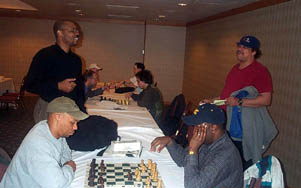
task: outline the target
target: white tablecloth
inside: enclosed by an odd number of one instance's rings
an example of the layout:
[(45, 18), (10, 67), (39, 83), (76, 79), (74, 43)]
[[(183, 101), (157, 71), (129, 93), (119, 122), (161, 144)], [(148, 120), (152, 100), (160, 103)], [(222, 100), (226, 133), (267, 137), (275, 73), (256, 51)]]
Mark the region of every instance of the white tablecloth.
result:
[(102, 159), (106, 162), (120, 163), (129, 162), (135, 162), (140, 163), (142, 158), (145, 162), (150, 159), (157, 163), (157, 167), (160, 175), (161, 175), (165, 188), (184, 188), (184, 169), (177, 166), (171, 158), (166, 148), (164, 149), (160, 153), (150, 152), (150, 145), (153, 139), (159, 136), (163, 136), (162, 132), (157, 125), (148, 111), (144, 108), (139, 107), (133, 103), (128, 106), (119, 106), (127, 109), (123, 110), (112, 110), (99, 108), (97, 104), (98, 100), (94, 98), (89, 100), (86, 104), (87, 109), (89, 114), (97, 114), (112, 119), (118, 123), (118, 134), (122, 139), (135, 139), (142, 142), (143, 149), (140, 158), (122, 157), (124, 158), (116, 157), (97, 157), (96, 155), (101, 150), (96, 150), (92, 152), (82, 152), (72, 151), (72, 157), (78, 167), (75, 173), (75, 178), (70, 187), (73, 188), (83, 188), (85, 183), (86, 171), (87, 166), (94, 157), (98, 160)]
[(101, 108), (102, 105), (98, 98), (94, 98), (88, 100), (85, 106), (86, 106), (87, 110), (90, 115), (100, 115), (113, 120), (117, 122), (119, 127), (121, 126), (130, 127), (134, 126), (137, 127), (141, 127), (158, 128), (157, 124), (156, 123), (149, 112), (148, 112), (146, 108), (137, 106), (137, 105), (134, 101), (130, 101), (130, 105), (117, 105), (115, 106), (119, 108), (119, 110), (113, 110), (113, 108), (109, 109), (110, 108), (103, 109), (105, 108)]
[(13, 79), (11, 78), (4, 78), (0, 80), (0, 96), (7, 91), (10, 92), (16, 92), (15, 89), (14, 82), (13, 84)]

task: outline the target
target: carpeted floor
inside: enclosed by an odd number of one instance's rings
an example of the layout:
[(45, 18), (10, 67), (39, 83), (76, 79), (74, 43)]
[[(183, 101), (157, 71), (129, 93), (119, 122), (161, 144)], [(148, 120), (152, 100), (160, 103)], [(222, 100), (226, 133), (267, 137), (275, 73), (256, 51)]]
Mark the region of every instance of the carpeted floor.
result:
[(34, 106), (38, 98), (39, 97), (30, 96), (26, 96), (24, 99), (25, 109), (20, 108), (16, 110), (12, 109), (6, 110), (8, 109), (0, 109), (0, 147), (2, 148), (12, 157), (15, 153), (24, 138), (30, 129), (34, 126), (33, 113)]

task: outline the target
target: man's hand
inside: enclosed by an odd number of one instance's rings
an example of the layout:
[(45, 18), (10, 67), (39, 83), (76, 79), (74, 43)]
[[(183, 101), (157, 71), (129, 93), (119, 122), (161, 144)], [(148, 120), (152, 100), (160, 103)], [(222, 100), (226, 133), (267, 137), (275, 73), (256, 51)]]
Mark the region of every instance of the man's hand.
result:
[(200, 101), (199, 104), (200, 105), (204, 103), (211, 103), (210, 99), (204, 99)]
[(125, 94), (125, 98), (128, 99), (132, 96), (133, 93), (131, 92), (129, 92)]
[(64, 165), (70, 165), (75, 173), (76, 169), (76, 165), (74, 161), (70, 160), (71, 161), (67, 161)]
[[(154, 152), (158, 151), (156, 152), (161, 152), (162, 149), (166, 146), (172, 144), (172, 140), (171, 138), (167, 136), (162, 136), (164, 137), (158, 137), (153, 140), (151, 144), (151, 148), (150, 151)], [(158, 148), (156, 147), (159, 146)]]
[(227, 98), (225, 104), (229, 106), (238, 106), (239, 104), (239, 99), (232, 96), (231, 96)]
[(64, 92), (69, 93), (73, 90), (76, 85), (75, 80), (77, 79), (73, 78), (70, 78), (66, 79), (60, 82), (58, 82), (58, 89)]
[(215, 99), (216, 100), (219, 100), (220, 98), (220, 96), (216, 97), (208, 99), (203, 99), (199, 102), (199, 106), (200, 105), (204, 103), (213, 103)]
[(207, 129), (208, 125), (206, 124), (201, 124), (203, 125), (199, 125), (194, 128), (192, 140), (191, 138), (189, 145), (189, 150), (195, 152), (193, 153), (197, 153), (197, 152), (199, 148), (204, 142), (206, 137), (207, 131)]

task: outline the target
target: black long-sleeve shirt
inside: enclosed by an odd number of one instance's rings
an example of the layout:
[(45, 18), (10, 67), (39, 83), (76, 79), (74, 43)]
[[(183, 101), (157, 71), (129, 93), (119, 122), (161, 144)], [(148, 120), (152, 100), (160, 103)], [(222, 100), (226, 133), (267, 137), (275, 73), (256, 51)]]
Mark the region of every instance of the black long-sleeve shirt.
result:
[[(73, 53), (71, 50), (67, 53), (63, 50), (56, 44), (51, 46), (41, 49), (34, 57), (25, 80), (25, 87), (27, 91), (37, 94), (45, 101), (49, 102), (58, 97), (63, 96), (69, 97), (75, 101), (82, 111), (85, 111), (84, 104), (85, 97), (84, 96), (84, 87), (82, 79), (81, 81), (82, 65), (81, 60), (79, 56)], [(68, 78), (75, 78), (76, 87), (70, 93), (66, 93), (58, 89), (58, 83)]]

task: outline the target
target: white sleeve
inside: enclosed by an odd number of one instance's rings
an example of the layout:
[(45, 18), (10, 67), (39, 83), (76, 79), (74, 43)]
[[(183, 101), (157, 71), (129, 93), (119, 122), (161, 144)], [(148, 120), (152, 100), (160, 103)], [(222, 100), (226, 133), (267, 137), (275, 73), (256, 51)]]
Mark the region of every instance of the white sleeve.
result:
[(63, 154), (61, 162), (62, 160), (62, 163), (64, 163), (71, 160), (72, 158), (71, 154), (71, 150), (68, 145), (65, 138), (60, 138), (63, 139), (63, 152), (62, 150)]
[(137, 87), (138, 87), (138, 85), (136, 77), (135, 76), (131, 78), (130, 77), (130, 81)]
[(74, 173), (72, 167), (68, 165), (61, 164), (61, 161), (57, 161), (53, 156), (53, 151), (55, 151), (51, 148), (51, 144), (46, 144), (42, 146), (44, 147), (38, 147), (36, 151), (31, 151), (34, 153), (32, 157), (26, 162), (28, 162), (27, 166), (29, 167), (28, 171), (30, 175), (41, 187), (46, 188), (61, 188), (68, 187), (71, 183), (74, 177)]

